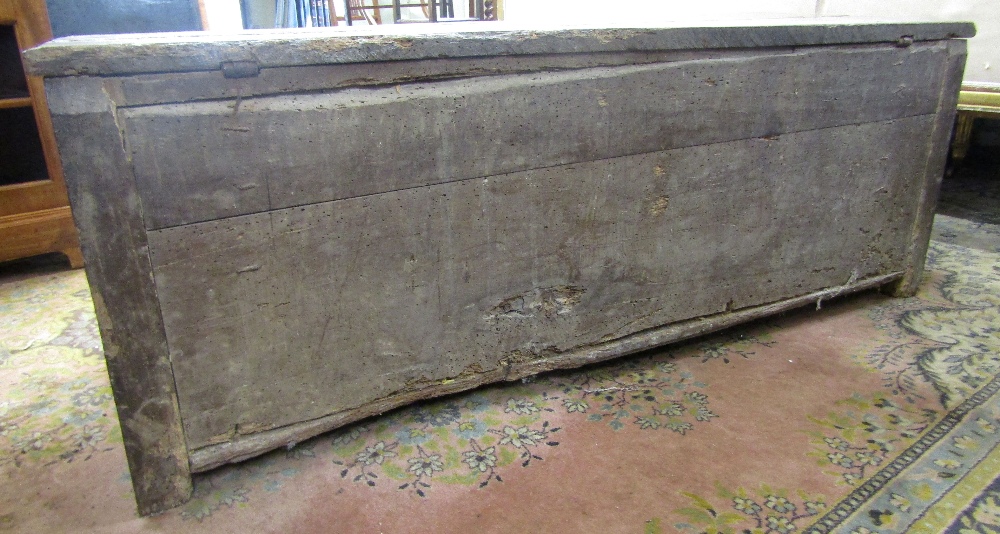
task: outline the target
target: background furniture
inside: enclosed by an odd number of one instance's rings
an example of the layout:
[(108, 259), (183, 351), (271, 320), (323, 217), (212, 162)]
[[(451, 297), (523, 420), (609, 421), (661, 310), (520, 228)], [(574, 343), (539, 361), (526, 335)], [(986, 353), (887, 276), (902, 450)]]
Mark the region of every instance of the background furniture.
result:
[[(58, 37), (74, 35), (134, 33), (149, 32), (197, 31), (203, 29), (198, 0), (31, 0), (31, 2), (46, 3), (53, 36)], [(270, 20), (274, 19), (273, 9), (270, 14)]]
[(954, 137), (952, 144), (952, 157), (958, 164), (967, 156), (971, 141), (975, 118), (1000, 119), (1000, 83), (964, 83), (959, 97), (957, 118)]
[(0, 6), (0, 239), (0, 262), (51, 252), (65, 253), (73, 267), (82, 267), (82, 257), (65, 187), (41, 78), (36, 76), (26, 77), (19, 52), (51, 39), (45, 4), (43, 0), (5, 0)]
[[(459, 22), (479, 20), (497, 20), (502, 10), (502, 3), (497, 0), (468, 0), (468, 6), (463, 1), (457, 10), (453, 0), (241, 0), (244, 28), (262, 28), (265, 15), (269, 18), (265, 27), (289, 28), (334, 26), (343, 25), (352, 26), (359, 23), (369, 25), (440, 22)], [(211, 23), (206, 17), (204, 27), (215, 29), (216, 25), (220, 25), (218, 17)], [(207, 18), (209, 6), (222, 4), (210, 4), (208, 0), (201, 0)]]

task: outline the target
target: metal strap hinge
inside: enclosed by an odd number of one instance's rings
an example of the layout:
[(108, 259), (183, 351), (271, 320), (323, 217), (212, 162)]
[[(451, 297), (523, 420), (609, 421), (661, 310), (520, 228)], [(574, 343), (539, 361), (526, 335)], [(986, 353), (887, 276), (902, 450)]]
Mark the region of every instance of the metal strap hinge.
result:
[(227, 61), (221, 63), (221, 69), (224, 77), (230, 79), (255, 77), (259, 75), (260, 71), (260, 65), (255, 61)]

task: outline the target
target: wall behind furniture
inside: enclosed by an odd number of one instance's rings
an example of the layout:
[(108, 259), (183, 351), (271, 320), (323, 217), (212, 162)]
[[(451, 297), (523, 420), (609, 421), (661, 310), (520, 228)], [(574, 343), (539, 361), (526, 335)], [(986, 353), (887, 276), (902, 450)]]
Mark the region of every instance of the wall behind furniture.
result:
[(240, 31), (244, 29), (244, 19), (240, 0), (200, 0), (203, 18), (202, 22), (203, 26), (203, 30), (214, 32), (229, 32)]
[(698, 2), (682, 2), (674, 0), (637, 2), (609, 2), (605, 0), (505, 0), (504, 11), (504, 20), (519, 24), (537, 21), (548, 23), (565, 22), (569, 23), (580, 22), (600, 24), (621, 25), (635, 24), (640, 25), (658, 24), (672, 21), (729, 19), (738, 18), (770, 18), (815, 16), (816, 0), (702, 0)]
[(55, 37), (71, 35), (153, 32), (201, 30), (202, 26), (197, 0), (46, 0), (50, 21)]

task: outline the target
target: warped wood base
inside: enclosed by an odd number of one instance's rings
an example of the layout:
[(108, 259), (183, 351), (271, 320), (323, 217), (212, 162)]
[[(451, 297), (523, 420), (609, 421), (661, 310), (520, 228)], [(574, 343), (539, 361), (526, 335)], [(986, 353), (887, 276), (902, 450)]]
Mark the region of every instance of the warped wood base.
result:
[(653, 328), (622, 338), (597, 344), (591, 347), (580, 347), (558, 355), (528, 362), (511, 362), (493, 371), (448, 379), (421, 388), (399, 393), (354, 409), (313, 420), (237, 438), (228, 442), (191, 451), (190, 458), (192, 472), (203, 472), (227, 463), (239, 462), (276, 448), (293, 446), (299, 442), (330, 430), (419, 400), (452, 394), (495, 382), (514, 381), (548, 371), (573, 368), (597, 363), (671, 343), (685, 340), (764, 317), (812, 304), (818, 309), (824, 301), (868, 289), (878, 288), (902, 278), (903, 273), (893, 273), (771, 304), (689, 320)]

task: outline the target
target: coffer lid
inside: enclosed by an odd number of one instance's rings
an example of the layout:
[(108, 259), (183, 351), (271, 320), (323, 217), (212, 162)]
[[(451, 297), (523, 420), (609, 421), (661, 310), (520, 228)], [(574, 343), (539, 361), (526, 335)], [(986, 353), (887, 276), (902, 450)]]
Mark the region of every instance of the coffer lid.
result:
[(834, 18), (812, 18), (682, 24), (667, 27), (607, 26), (516, 26), (501, 22), (474, 22), (321, 28), (290, 30), (260, 30), (223, 34), (198, 32), (75, 36), (61, 38), (24, 52), (30, 74), (49, 76), (106, 75), (217, 70), (224, 64), (235, 62), (255, 62), (259, 68), (440, 58), (607, 52), (751, 48), (876, 43), (900, 43), (974, 37), (976, 28), (972, 22), (889, 22), (842, 17)]

